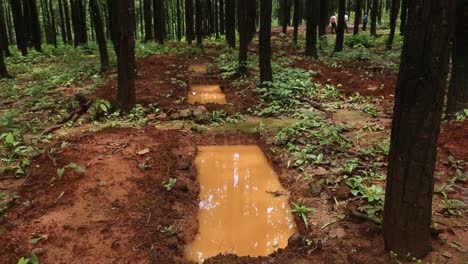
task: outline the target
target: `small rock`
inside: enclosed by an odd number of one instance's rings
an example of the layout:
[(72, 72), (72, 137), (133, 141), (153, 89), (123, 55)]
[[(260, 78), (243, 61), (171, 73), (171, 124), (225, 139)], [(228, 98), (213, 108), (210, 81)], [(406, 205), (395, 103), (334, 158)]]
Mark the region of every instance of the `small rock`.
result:
[(330, 236), (336, 238), (340, 238), (340, 239), (344, 237), (346, 233), (344, 229), (342, 228), (337, 228), (330, 231)]
[(203, 106), (199, 106), (193, 110), (193, 115), (197, 117), (202, 115), (208, 110)]
[(319, 167), (315, 169), (314, 168), (313, 173), (314, 175), (321, 176), (326, 175), (328, 171), (323, 167)]
[(167, 241), (168, 247), (173, 249), (177, 248), (178, 242), (179, 244), (177, 236), (171, 236), (171, 237), (167, 239)]
[(178, 113), (174, 113), (170, 115), (169, 118), (173, 120), (178, 119), (180, 118), (180, 114)]
[(37, 255), (38, 256), (43, 254), (44, 253), (44, 249), (39, 247), (40, 248), (35, 248), (31, 250), (31, 254)]
[(103, 181), (101, 181), (97, 184), (99, 187), (103, 187), (107, 186), (107, 182)]
[(294, 233), (288, 240), (288, 247), (300, 247), (304, 246), (305, 236), (303, 234), (299, 233)]
[(452, 255), (448, 252), (444, 252), (442, 255), (447, 258), (452, 258)]
[(166, 114), (163, 112), (161, 113), (155, 117), (157, 120), (163, 120), (167, 118), (167, 114)]
[(150, 151), (150, 149), (148, 148), (141, 150), (136, 153), (141, 156), (142, 155), (148, 154)]
[(378, 87), (376, 86), (369, 86), (367, 89), (367, 90), (372, 91), (377, 91), (378, 89)]
[(178, 115), (179, 113), (180, 117), (187, 118), (192, 116), (192, 111), (189, 109), (184, 109), (179, 111), (178, 110)]

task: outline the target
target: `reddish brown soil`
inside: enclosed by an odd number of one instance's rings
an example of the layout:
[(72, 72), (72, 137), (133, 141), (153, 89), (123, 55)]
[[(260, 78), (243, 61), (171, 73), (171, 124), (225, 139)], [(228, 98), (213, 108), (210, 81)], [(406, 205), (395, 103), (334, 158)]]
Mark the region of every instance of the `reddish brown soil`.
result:
[(468, 160), (468, 121), (451, 121), (443, 124), (442, 127), (441, 132), (439, 140), (439, 155), (442, 159), (450, 155), (457, 159), (461, 159)]
[[(233, 256), (218, 256), (205, 263), (388, 263), (392, 263), (385, 252), (380, 228), (373, 223), (346, 217), (324, 228), (320, 228), (338, 217), (340, 212), (325, 189), (317, 196), (311, 196), (307, 182), (299, 179), (294, 172), (286, 168), (286, 162), (280, 157), (269, 153), (267, 144), (253, 136), (234, 133), (222, 134), (196, 134), (187, 131), (157, 130), (152, 127), (141, 129), (105, 129), (98, 133), (67, 139), (70, 144), (63, 152), (52, 155), (43, 155), (35, 161), (36, 166), (30, 171), (26, 186), (18, 191), (21, 197), (9, 211), (9, 218), (1, 223), (5, 226), (0, 243), (0, 263), (15, 263), (22, 256), (26, 256), (34, 249), (42, 252), (39, 256), (42, 263), (150, 263), (153, 255), (159, 263), (187, 263), (183, 259), (184, 246), (191, 240), (197, 231), (198, 186), (196, 182), (196, 170), (193, 164), (197, 145), (232, 144), (259, 144), (267, 154), (279, 175), (282, 183), (290, 192), (292, 201), (302, 198), (305, 204), (318, 209), (310, 217), (311, 228), (307, 231), (299, 218), (295, 219), (301, 233), (314, 240), (316, 244), (307, 248), (298, 236), (291, 238), (289, 246), (267, 257), (254, 258)], [(83, 175), (68, 169), (62, 179), (51, 180), (57, 177), (56, 170), (72, 162), (87, 168)], [(437, 263), (449, 263), (441, 255), (448, 248), (434, 239), (434, 251), (429, 258)], [(167, 182), (169, 178), (177, 178), (178, 182), (173, 190), (167, 192), (162, 185), (163, 180)], [(176, 229), (176, 235), (172, 236), (162, 233), (163, 228), (171, 225)], [(28, 243), (29, 239), (40, 236), (47, 238), (33, 245)], [(147, 148), (151, 151), (143, 156), (136, 153)], [(452, 250), (453, 260), (460, 259), (456, 251)], [(26, 206), (28, 200), (32, 205)], [(145, 169), (140, 168), (144, 163)]]
[[(234, 113), (243, 111), (248, 108), (257, 104), (258, 100), (253, 91), (253, 87), (244, 86), (238, 87), (233, 87), (230, 80), (224, 80), (215, 75), (206, 74), (204, 75), (190, 74), (187, 69), (189, 65), (202, 64), (206, 64), (212, 62), (208, 58), (214, 51), (209, 54), (201, 55), (188, 58), (184, 55), (178, 54), (171, 54), (153, 55), (136, 61), (138, 73), (135, 83), (136, 97), (137, 103), (145, 105), (154, 104), (161, 108), (165, 113), (169, 114), (175, 111), (195, 106), (188, 104), (183, 98), (187, 97), (190, 84), (219, 84), (226, 95), (228, 104), (224, 105), (211, 104), (203, 105), (210, 111), (223, 110), (229, 113)], [(117, 84), (116, 80), (110, 80), (107, 84), (100, 88), (93, 97), (113, 101), (117, 92)], [(183, 85), (184, 81), (187, 85)]]

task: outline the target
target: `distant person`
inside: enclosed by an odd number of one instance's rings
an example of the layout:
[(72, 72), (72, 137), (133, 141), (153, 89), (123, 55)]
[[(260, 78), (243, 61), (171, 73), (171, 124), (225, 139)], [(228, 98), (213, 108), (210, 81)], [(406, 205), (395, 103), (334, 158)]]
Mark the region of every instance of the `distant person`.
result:
[(331, 31), (332, 34), (336, 34), (337, 26), (336, 14), (334, 12), (333, 15), (330, 17)]
[(348, 32), (348, 27), (349, 17), (347, 13), (345, 15), (345, 30), (347, 34)]
[(368, 20), (368, 15), (369, 14), (365, 13), (362, 19), (363, 21), (363, 25), (362, 30), (365, 31), (366, 31)]

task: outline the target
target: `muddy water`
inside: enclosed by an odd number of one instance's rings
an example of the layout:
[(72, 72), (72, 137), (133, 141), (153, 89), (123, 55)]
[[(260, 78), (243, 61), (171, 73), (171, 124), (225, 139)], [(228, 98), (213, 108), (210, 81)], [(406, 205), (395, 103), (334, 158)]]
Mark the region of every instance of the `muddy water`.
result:
[(188, 93), (188, 102), (191, 104), (198, 103), (202, 104), (211, 103), (222, 104), (226, 104), (226, 96), (222, 91), (219, 85), (193, 85)]
[[(186, 249), (186, 258), (198, 262), (221, 253), (231, 253), (243, 256), (256, 256), (267, 255), (280, 248), (286, 247), (288, 239), (296, 230), (293, 218), (289, 211), (288, 198), (285, 190), (281, 185), (276, 174), (259, 146), (243, 145), (235, 146), (205, 146), (199, 147), (198, 155), (195, 162), (199, 173), (198, 180), (201, 187), (199, 210), (199, 231), (195, 239)], [(285, 194), (275, 197), (272, 192)]]

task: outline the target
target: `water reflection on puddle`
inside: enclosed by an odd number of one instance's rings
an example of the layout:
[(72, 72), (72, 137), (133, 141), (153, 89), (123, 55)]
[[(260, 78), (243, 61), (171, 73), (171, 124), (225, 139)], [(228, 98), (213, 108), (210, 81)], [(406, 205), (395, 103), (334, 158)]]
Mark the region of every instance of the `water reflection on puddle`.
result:
[(288, 196), (281, 196), (275, 197), (271, 192), (285, 193), (285, 189), (281, 185), (276, 174), (259, 146), (239, 145), (237, 146), (205, 146), (199, 147), (198, 155), (195, 162), (199, 173), (198, 180), (201, 187), (199, 210), (199, 231), (195, 239), (186, 249), (186, 258), (198, 262), (221, 253), (231, 253), (241, 256), (256, 256), (267, 255), (281, 248), (286, 247), (288, 239), (296, 230), (287, 200)]
[(188, 102), (191, 104), (198, 103), (202, 104), (211, 103), (222, 104), (226, 104), (226, 96), (222, 91), (219, 85), (193, 85), (188, 93)]

